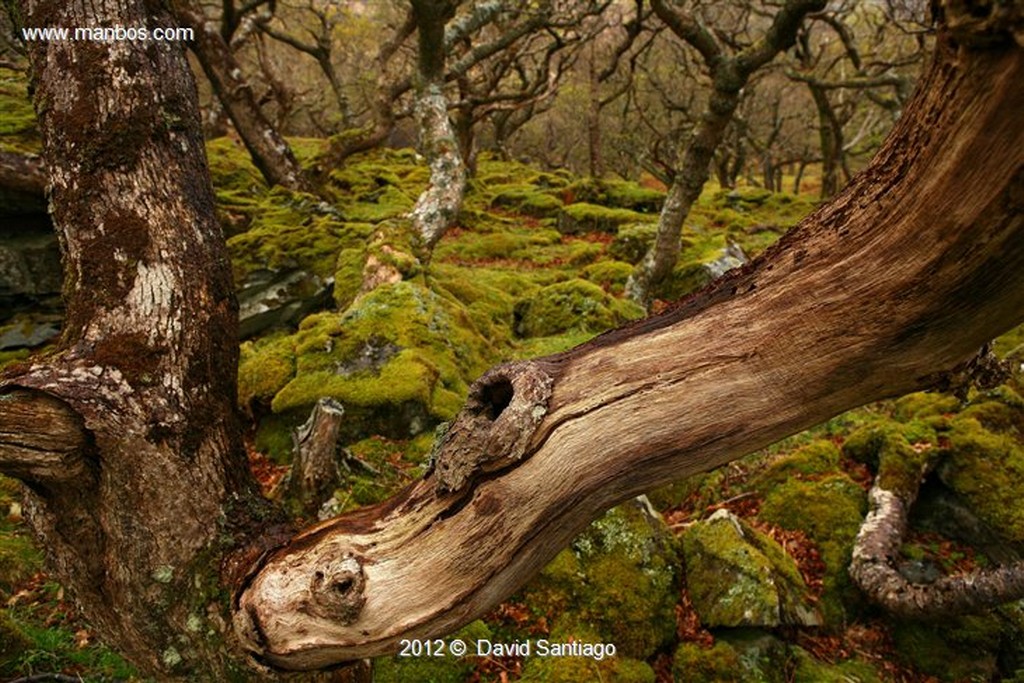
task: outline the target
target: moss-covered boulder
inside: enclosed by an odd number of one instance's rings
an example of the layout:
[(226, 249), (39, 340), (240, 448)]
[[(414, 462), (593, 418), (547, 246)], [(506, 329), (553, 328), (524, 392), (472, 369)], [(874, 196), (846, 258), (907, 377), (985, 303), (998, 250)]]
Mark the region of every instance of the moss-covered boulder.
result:
[(646, 220), (654, 220), (655, 216), (649, 216), (627, 209), (620, 209), (582, 202), (566, 206), (558, 212), (558, 230), (564, 234), (575, 234), (597, 232), (615, 234), (622, 225), (640, 222)]
[(556, 217), (563, 206), (563, 202), (551, 192), (545, 191), (533, 185), (522, 185), (520, 186), (505, 186), (493, 194), (490, 204), (492, 208), (500, 208), (510, 210), (525, 215), (539, 218)]
[(628, 263), (622, 261), (608, 260), (603, 260), (584, 268), (582, 272), (583, 278), (598, 285), (603, 289), (613, 294), (619, 295), (623, 293), (625, 285), (634, 268)]
[(620, 226), (615, 237), (607, 250), (613, 258), (635, 265), (640, 262), (653, 244), (656, 237), (657, 227), (655, 223), (647, 222), (643, 223), (634, 223)]
[(516, 324), (515, 331), (520, 337), (545, 337), (576, 329), (597, 332), (612, 328), (644, 316), (643, 309), (629, 301), (614, 298), (595, 284), (578, 278), (545, 287), (529, 298), (520, 300), (515, 307)]
[(413, 282), (404, 281), (382, 286), (365, 295), (343, 313), (324, 312), (307, 317), (294, 334), (278, 336), (243, 345), (239, 373), (239, 399), (243, 406), (268, 405), (276, 414), (293, 415), (295, 424), (300, 423), (318, 398), (328, 396), (340, 401), (347, 411), (346, 426), (358, 430), (357, 437), (377, 433), (402, 439), (432, 428), (438, 422), (452, 418), (462, 404), (469, 384), (495, 360), (492, 344), (478, 332), (465, 308)]
[(687, 577), (687, 586), (695, 609), (704, 625), (710, 627), (773, 627), (789, 624), (812, 626), (820, 624), (820, 619), (809, 597), (807, 588), (793, 559), (772, 539), (750, 527), (726, 510), (720, 509), (708, 519), (690, 526), (682, 540)]
[(818, 608), (826, 624), (837, 627), (847, 623), (850, 612), (863, 603), (848, 576), (847, 569), (850, 561), (854, 542), (867, 509), (866, 492), (845, 474), (836, 474), (813, 481), (791, 479), (774, 487), (766, 495), (758, 517), (786, 529), (803, 531), (818, 547), (825, 566), (824, 588)]
[(840, 473), (840, 450), (832, 441), (825, 439), (816, 439), (771, 461), (752, 481), (756, 490), (763, 494), (792, 479), (813, 480)]
[(998, 680), (998, 668), (997, 653), (1000, 647), (1002, 626), (999, 620), (990, 614), (952, 618), (929, 623), (919, 622), (901, 622), (896, 624), (893, 634), (893, 643), (901, 660), (923, 673), (943, 681), (978, 681)]
[(867, 662), (859, 659), (851, 659), (835, 662), (825, 662), (817, 659), (801, 647), (793, 646), (790, 650), (790, 659), (789, 666), (792, 671), (791, 677), (785, 680), (795, 683), (881, 683), (885, 680), (875, 668)]
[(541, 615), (555, 619), (551, 635), (582, 637), (587, 633), (599, 641), (616, 645), (618, 656), (644, 660), (672, 641), (675, 633), (675, 605), (678, 598), (678, 562), (671, 535), (661, 519), (651, 515), (644, 505), (634, 501), (613, 509), (596, 521), (564, 550), (525, 589), (525, 602)]

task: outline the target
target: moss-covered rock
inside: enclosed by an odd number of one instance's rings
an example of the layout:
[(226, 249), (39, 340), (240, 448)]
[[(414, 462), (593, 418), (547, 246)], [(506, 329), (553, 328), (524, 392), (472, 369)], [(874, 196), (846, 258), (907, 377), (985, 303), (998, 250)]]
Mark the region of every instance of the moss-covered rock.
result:
[(654, 220), (654, 216), (649, 216), (627, 209), (619, 209), (581, 202), (569, 205), (561, 209), (558, 215), (558, 230), (564, 234), (575, 234), (593, 232), (599, 232), (615, 234), (622, 225), (640, 222), (647, 220)]
[(672, 671), (675, 681), (686, 681), (690, 683), (742, 683), (746, 679), (739, 655), (727, 642), (717, 642), (710, 648), (691, 642), (679, 644), (675, 651)]
[(998, 620), (990, 615), (953, 618), (931, 623), (915, 622), (902, 622), (897, 624), (893, 633), (893, 642), (901, 659), (923, 673), (943, 681), (953, 681), (994, 680), (997, 672), (997, 653), (1001, 638), (1001, 626)]
[[(379, 287), (363, 297), (342, 314), (324, 313), (308, 317), (297, 332), (264, 345), (255, 345), (244, 355), (239, 375), (245, 379), (245, 398), (264, 398), (274, 390), (271, 406), (275, 413), (297, 412), (296, 418), (303, 417), (319, 397), (329, 396), (342, 402), (352, 420), (368, 432), (403, 437), (429, 430), (436, 422), (452, 418), (462, 403), (469, 384), (493, 362), (494, 348), (475, 328), (465, 309), (416, 283), (405, 281)], [(290, 359), (294, 357), (294, 373), (282, 386)]]
[(521, 300), (515, 305), (516, 333), (523, 337), (539, 337), (550, 336), (576, 328), (596, 332), (615, 327), (633, 319), (643, 317), (644, 311), (632, 302), (613, 298), (596, 285), (581, 279), (573, 279), (543, 288), (530, 298)]
[(608, 252), (614, 258), (634, 265), (640, 262), (653, 244), (657, 233), (657, 225), (653, 223), (634, 223), (620, 226), (616, 235), (609, 247)]
[(26, 74), (6, 68), (0, 68), (0, 150), (20, 153), (39, 153), (42, 144), (28, 88), (29, 84)]
[(953, 420), (948, 435), (950, 451), (938, 470), (942, 480), (956, 492), (979, 518), (1010, 541), (1024, 541), (1024, 508), (1020, 502), (1024, 497), (1024, 451), (1018, 435), (986, 429), (975, 416), (966, 411)]
[(597, 641), (615, 644), (619, 657), (647, 659), (658, 649), (671, 642), (675, 632), (674, 608), (678, 595), (677, 561), (672, 538), (661, 520), (650, 516), (642, 505), (632, 502), (609, 511), (575, 539), (569, 549), (563, 550), (525, 590), (525, 601), (542, 615), (566, 615), (556, 625), (553, 634), (578, 635), (590, 630)]
[(694, 607), (706, 627), (775, 627), (785, 624), (818, 625), (820, 620), (808, 596), (807, 588), (793, 559), (772, 539), (746, 525), (725, 509), (716, 512), (711, 518), (690, 526), (683, 538), (683, 550), (687, 575), (687, 585)]
[(862, 603), (850, 581), (847, 572), (854, 542), (867, 508), (866, 493), (846, 475), (832, 475), (813, 482), (792, 479), (780, 484), (767, 493), (760, 512), (761, 519), (787, 529), (803, 531), (818, 547), (825, 566), (824, 590), (818, 607), (827, 625), (838, 626), (847, 622), (847, 611)]
[(540, 190), (534, 185), (524, 185), (522, 186), (505, 186), (495, 193), (491, 201), (491, 207), (495, 207), (513, 210), (524, 215), (538, 218), (555, 217), (563, 206), (563, 202), (551, 192)]
[(583, 278), (600, 286), (607, 291), (617, 295), (622, 294), (625, 284), (633, 270), (631, 264), (621, 261), (609, 260), (603, 260), (586, 267), (582, 272)]
[(831, 474), (839, 474), (840, 451), (833, 442), (825, 439), (816, 439), (805, 445), (772, 461), (754, 480), (755, 489), (765, 494), (776, 486), (791, 479), (813, 480)]
[(880, 683), (884, 680), (875, 668), (863, 660), (853, 659), (832, 663), (820, 661), (798, 646), (793, 646), (790, 651), (790, 665), (792, 669), (792, 677), (787, 680), (797, 683)]

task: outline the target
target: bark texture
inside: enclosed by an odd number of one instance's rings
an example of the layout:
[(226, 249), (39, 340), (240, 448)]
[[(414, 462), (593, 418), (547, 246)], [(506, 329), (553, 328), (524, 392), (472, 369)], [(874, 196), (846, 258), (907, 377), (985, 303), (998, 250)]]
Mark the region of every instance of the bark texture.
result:
[[(235, 512), (256, 503), (234, 417), (237, 313), (223, 237), (215, 217), (193, 83), (182, 48), (171, 43), (68, 41), (30, 44), (36, 105), (49, 170), (52, 213), (64, 256), (67, 315), (59, 350), (42, 362), (21, 365), (0, 381), (0, 469), (26, 481), (26, 514), (60, 581), (70, 589), (100, 636), (145, 669), (166, 677), (198, 671), (218, 678), (230, 667), (231, 649), (222, 608), (216, 597), (221, 585), (216, 564)], [(20, 15), (28, 26), (169, 26), (174, 20), (141, 1), (88, 3), (24, 1)]]
[[(1024, 109), (1024, 51), (1012, 36), (1024, 9), (1018, 1), (1014, 22), (987, 26), (981, 41), (976, 28), (942, 34), (934, 61), (912, 103), (871, 166), (831, 203), (821, 208), (757, 260), (666, 313), (603, 336), (570, 352), (530, 363), (530, 373), (550, 380), (550, 395), (540, 403), (499, 375), (485, 376), (471, 391), (477, 398), (458, 419), (474, 436), (442, 441), (435, 461), (454, 460), (469, 473), (461, 487), (445, 483), (442, 467), (391, 501), (320, 525), (266, 556), (239, 596), (234, 623), (253, 654), (279, 667), (303, 669), (391, 651), (401, 638), (440, 636), (484, 612), (530, 577), (601, 510), (654, 486), (714, 467), (862, 403), (933, 386), (974, 355), (986, 341), (1020, 322), (1024, 303), (1024, 129), (1005, 112)], [(464, 443), (491, 443), (510, 410), (521, 432), (522, 453), (489, 469)], [(321, 590), (327, 576), (334, 593)]]
[(415, 234), (420, 241), (424, 259), (428, 260), (434, 246), (455, 221), (461, 208), (466, 185), (466, 171), (455, 130), (447, 111), (448, 101), (443, 91), (445, 75), (445, 23), (454, 15), (455, 5), (448, 0), (413, 0), (414, 16), (419, 34), (419, 81), (417, 85), (415, 109), (420, 131), (420, 144), (430, 166), (430, 184), (419, 197), (410, 214)]
[(343, 406), (333, 399), (323, 398), (317, 402), (308, 420), (293, 433), (293, 461), (285, 483), (287, 497), (298, 502), (305, 516), (315, 518), (319, 509), (341, 483), (341, 475), (337, 456), (338, 436), (344, 414)]

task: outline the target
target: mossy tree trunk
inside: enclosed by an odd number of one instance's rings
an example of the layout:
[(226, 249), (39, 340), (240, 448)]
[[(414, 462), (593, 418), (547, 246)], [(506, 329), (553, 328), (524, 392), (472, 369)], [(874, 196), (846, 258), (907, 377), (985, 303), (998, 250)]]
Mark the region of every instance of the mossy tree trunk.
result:
[(739, 104), (742, 90), (755, 72), (794, 44), (799, 27), (807, 14), (822, 10), (826, 4), (825, 0), (788, 0), (778, 12), (763, 36), (748, 47), (732, 55), (727, 54), (727, 44), (719, 38), (692, 13), (672, 7), (664, 0), (653, 0), (652, 4), (656, 13), (674, 34), (697, 50), (710, 73), (712, 83), (708, 103), (684, 150), (680, 164), (675, 173), (660, 214), (655, 242), (633, 272), (626, 285), (627, 295), (636, 302), (646, 305), (651, 302), (659, 286), (671, 276), (680, 252), (680, 238), (683, 224), (708, 179), (713, 157)]
[(195, 34), (191, 49), (212, 86), (214, 92), (226, 111), (255, 165), (269, 185), (277, 185), (293, 190), (311, 192), (311, 186), (288, 144), (261, 111), (250, 85), (246, 82), (230, 48), (221, 34), (206, 18), (200, 5), (190, 0), (172, 0), (173, 11), (181, 23), (194, 29)]
[(458, 138), (448, 113), (448, 100), (443, 91), (445, 78), (445, 23), (454, 16), (456, 4), (450, 0), (412, 0), (413, 12), (418, 32), (419, 58), (415, 108), (420, 132), (420, 144), (431, 169), (429, 186), (419, 197), (410, 215), (415, 233), (427, 258), (437, 242), (455, 221), (461, 208), (466, 185), (466, 170), (460, 150)]
[[(959, 3), (945, 16), (935, 60), (917, 95), (872, 164), (843, 191), (755, 261), (666, 312), (557, 356), (495, 368), (473, 385), (466, 406), (437, 446), (434, 471), (393, 499), (287, 537), (267, 533), (241, 554), (231, 552), (268, 519), (253, 489), (234, 422), (236, 310), (202, 147), (194, 90), (181, 49), (169, 43), (33, 43), (37, 103), (51, 177), (54, 218), (66, 252), (68, 323), (57, 352), (8, 371), (0, 385), (0, 469), (27, 482), (29, 516), (61, 581), (73, 590), (101, 637), (154, 675), (224, 681), (239, 661), (237, 643), (270, 666), (306, 670), (394, 650), (400, 638), (438, 636), (485, 612), (533, 575), (601, 510), (657, 485), (715, 467), (858, 404), (935, 385), (991, 338), (1021, 322), (1024, 301), (1024, 129), (1008, 112), (1024, 111), (1024, 47), (1019, 44), (1024, 0), (1009, 4)], [(88, 14), (73, 4), (25, 1), (20, 13), (30, 25), (167, 25), (140, 0), (92, 2)], [(233, 639), (221, 596), (232, 592)]]

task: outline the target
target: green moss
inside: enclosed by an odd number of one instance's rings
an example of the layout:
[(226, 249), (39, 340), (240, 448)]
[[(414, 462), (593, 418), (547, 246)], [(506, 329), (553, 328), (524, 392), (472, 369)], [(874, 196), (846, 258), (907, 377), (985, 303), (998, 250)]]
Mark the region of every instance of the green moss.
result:
[(831, 663), (820, 661), (798, 646), (794, 646), (791, 650), (792, 677), (788, 679), (796, 683), (880, 683), (884, 680), (876, 669), (866, 662), (855, 659)]
[(253, 341), (241, 344), (238, 377), (238, 399), (241, 406), (249, 406), (254, 402), (268, 402), (295, 376), (295, 350), (293, 337), (279, 333)]
[(630, 181), (602, 180), (599, 185), (603, 191), (603, 202), (609, 206), (629, 209), (648, 214), (656, 213), (660, 210), (665, 198), (665, 193), (660, 191), (644, 187), (635, 182)]
[(765, 492), (777, 485), (790, 479), (812, 479), (831, 474), (838, 474), (840, 454), (838, 447), (831, 441), (823, 439), (817, 439), (773, 461), (763, 472), (758, 475), (754, 483), (758, 491)]
[(631, 503), (614, 509), (600, 518), (574, 540), (570, 548), (561, 552), (543, 572), (524, 589), (526, 603), (543, 615), (571, 615), (571, 619), (561, 623), (563, 630), (572, 631), (585, 627), (593, 631), (595, 641), (614, 643), (621, 657), (645, 659), (672, 640), (675, 632), (674, 606), (678, 596), (677, 562), (671, 537), (660, 521), (651, 520), (639, 506)]
[(845, 475), (835, 475), (813, 482), (790, 480), (779, 485), (767, 493), (760, 512), (761, 519), (787, 529), (801, 530), (817, 545), (826, 568), (823, 597), (819, 607), (826, 624), (838, 626), (846, 623), (846, 610), (862, 603), (846, 574), (854, 542), (867, 508), (865, 492)]
[(0, 67), (0, 149), (18, 153), (39, 153), (42, 146), (34, 111), (28, 92), (28, 80), (26, 74)]
[(360, 248), (375, 228), (371, 225), (346, 219), (332, 206), (315, 197), (275, 187), (260, 198), (259, 204), (251, 209), (251, 222), (247, 231), (230, 238), (228, 242), (236, 283), (243, 283), (250, 272), (262, 269), (280, 270), (289, 269), (301, 269), (325, 278), (335, 275), (338, 253), (345, 248)]
[(457, 239), (444, 239), (435, 250), (435, 259), (451, 262), (506, 260), (517, 260), (532, 261), (537, 254), (538, 249), (560, 243), (561, 237), (557, 231), (537, 228), (528, 229), (518, 228), (487, 233), (469, 232), (459, 235)]
[(4, 603), (16, 586), (30, 577), (42, 568), (42, 556), (28, 536), (26, 528), (9, 515), (13, 510), (20, 510), (21, 486), (16, 480), (0, 475), (0, 606)]
[(492, 207), (498, 207), (513, 210), (524, 215), (541, 218), (546, 217), (555, 217), (563, 206), (563, 202), (551, 193), (540, 190), (533, 185), (504, 186), (494, 193), (490, 203)]
[(609, 255), (616, 259), (633, 264), (639, 263), (653, 244), (657, 233), (657, 225), (652, 223), (634, 223), (620, 226), (616, 235), (609, 247)]
[(788, 623), (811, 625), (818, 623), (818, 618), (807, 597), (807, 589), (793, 559), (773, 540), (744, 524), (731, 515), (720, 512), (708, 520), (691, 526), (683, 538), (683, 549), (687, 571), (687, 586), (695, 608), (703, 624), (712, 627), (762, 626), (773, 627)]
[(558, 223), (558, 231), (567, 234), (574, 234), (592, 232), (616, 233), (620, 226), (640, 222), (654, 220), (656, 217), (650, 216), (626, 209), (618, 209), (587, 203), (579, 203), (566, 206), (559, 212)]
[(609, 683), (654, 683), (656, 679), (655, 671), (645, 662), (623, 658), (607, 658), (597, 661), (591, 658), (579, 657), (531, 657), (526, 663), (520, 681), (538, 683), (578, 683), (582, 681), (605, 681)]
[(1024, 448), (1014, 435), (989, 431), (976, 418), (969, 415), (961, 415), (954, 419), (948, 436), (950, 444), (948, 456), (940, 467), (940, 474), (944, 482), (951, 487), (978, 516), (1008, 539), (1015, 541), (1024, 541), (1024, 508), (1019, 504), (1024, 497)]
[(276, 414), (308, 408), (319, 398), (330, 395), (372, 422), (404, 412), (412, 420), (421, 415), (413, 433), (430, 428), (429, 420), (449, 420), (464, 397), (469, 383), (492, 363), (495, 349), (476, 329), (466, 309), (416, 283), (403, 281), (390, 285), (383, 285), (364, 296), (342, 314), (327, 313), (310, 316), (290, 338), (295, 354), (295, 376), (275, 394), (271, 405)]
[(347, 248), (340, 251), (337, 258), (334, 279), (334, 299), (339, 311), (343, 311), (352, 304), (362, 287), (363, 269), (366, 262), (367, 254), (364, 249), (356, 248)]
[(1002, 626), (999, 620), (991, 615), (948, 618), (939, 622), (897, 622), (893, 632), (893, 641), (900, 658), (924, 674), (946, 681), (992, 680), (996, 672), (996, 657), (1002, 637)]
[(612, 298), (598, 286), (585, 280), (575, 279), (543, 288), (530, 298), (522, 300), (516, 305), (515, 313), (517, 318), (516, 333), (523, 337), (539, 337), (550, 336), (576, 328), (591, 331), (602, 331), (622, 324), (630, 320), (643, 317), (645, 311), (630, 302)]
[(716, 642), (713, 647), (706, 648), (696, 643), (687, 642), (679, 645), (675, 651), (672, 669), (674, 680), (692, 683), (741, 683), (743, 671), (739, 655), (728, 643)]
[(895, 401), (893, 407), (893, 418), (902, 421), (906, 421), (916, 418), (921, 418), (958, 412), (961, 403), (952, 395), (933, 392), (916, 392), (902, 397)]
[(607, 291), (617, 295), (623, 292), (625, 283), (632, 273), (633, 268), (629, 263), (611, 260), (595, 263), (585, 268), (582, 273), (583, 278), (600, 286)]

